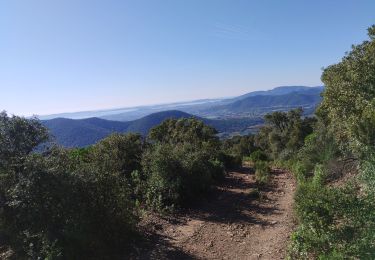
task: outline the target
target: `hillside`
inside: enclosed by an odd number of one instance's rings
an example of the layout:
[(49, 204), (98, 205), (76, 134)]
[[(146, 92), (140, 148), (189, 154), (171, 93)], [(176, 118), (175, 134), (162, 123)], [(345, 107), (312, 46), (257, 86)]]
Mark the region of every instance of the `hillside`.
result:
[(77, 120), (62, 118), (57, 118), (55, 119), (42, 121), (42, 124), (48, 128), (50, 132), (54, 139), (57, 143), (66, 147), (80, 147), (89, 145), (95, 143), (100, 140), (104, 138), (114, 132), (125, 132), (129, 125), (129, 122), (122, 122), (110, 121), (102, 119), (96, 118), (91, 118), (87, 119)]
[(203, 121), (207, 124), (213, 127), (223, 136), (231, 135), (233, 133), (240, 133), (243, 131), (251, 131), (247, 128), (260, 124), (264, 121), (260, 118), (226, 119), (209, 119), (201, 118), (181, 111), (173, 110), (168, 111), (158, 112), (136, 120), (125, 122), (114, 121), (97, 118), (80, 119), (76, 120), (72, 119), (60, 118), (42, 121), (43, 124), (47, 127), (57, 143), (66, 147), (82, 147), (94, 144), (114, 132), (124, 133), (128, 132), (139, 133), (143, 135), (147, 134), (151, 128), (161, 123), (165, 120), (171, 118), (187, 118), (194, 117)]
[(141, 133), (142, 135), (146, 135), (150, 129), (157, 125), (158, 125), (164, 121), (164, 120), (172, 118), (174, 119), (179, 118), (186, 118), (195, 117), (192, 115), (181, 111), (175, 110), (169, 110), (171, 111), (166, 111), (154, 113), (150, 115), (144, 117), (140, 119), (129, 122), (129, 127), (125, 130), (128, 132), (132, 132)]
[(218, 118), (222, 119), (245, 118), (257, 118), (262, 117), (267, 113), (277, 110), (282, 111), (286, 111), (298, 107), (303, 107), (307, 114), (311, 114), (321, 99), (321, 94), (325, 87), (288, 86), (283, 86), (265, 91), (255, 91), (237, 97), (218, 100), (203, 100), (195, 102), (184, 103), (179, 103), (155, 107), (140, 108), (132, 111), (104, 116), (102, 118), (119, 121), (127, 121), (126, 118), (135, 118), (140, 115), (145, 116), (156, 111), (173, 110), (177, 110), (205, 118)]
[(94, 144), (112, 133), (117, 132), (121, 133), (130, 132), (145, 134), (153, 127), (159, 124), (166, 119), (171, 118), (187, 118), (192, 116), (192, 115), (178, 111), (166, 111), (153, 114), (137, 120), (126, 122), (113, 121), (97, 118), (91, 118), (74, 120), (74, 119), (59, 118), (42, 121), (43, 125), (47, 127), (57, 143), (66, 147), (82, 147)]
[(260, 96), (276, 96), (289, 94), (295, 92), (308, 94), (309, 93), (316, 92), (314, 91), (321, 93), (324, 89), (324, 87), (320, 86), (315, 87), (299, 86), (281, 86), (270, 90), (262, 91), (256, 91), (245, 94), (238, 97), (234, 98), (234, 100), (241, 100), (249, 97)]
[[(183, 103), (177, 103), (169, 107), (177, 106), (182, 110), (171, 109), (164, 111), (168, 106), (160, 106), (157, 108), (150, 107), (146, 109), (134, 111), (117, 109), (122, 113), (109, 115), (105, 116), (111, 118), (116, 118), (116, 120), (111, 120), (95, 117), (74, 120), (65, 118), (57, 118), (43, 121), (43, 123), (50, 131), (55, 138), (56, 142), (67, 147), (81, 147), (93, 144), (114, 132), (132, 132), (146, 135), (151, 128), (159, 124), (169, 118), (185, 118), (194, 117), (203, 121), (217, 130), (220, 137), (226, 137), (238, 134), (246, 134), (255, 132), (254, 127), (263, 123), (262, 117), (267, 113), (274, 111), (286, 111), (298, 107), (302, 107), (307, 115), (311, 115), (321, 100), (322, 87), (286, 86), (267, 91), (258, 91), (249, 93), (232, 99), (211, 101), (204, 100), (182, 104)], [(134, 117), (138, 119), (125, 121), (121, 119)], [(146, 114), (142, 118), (137, 118), (140, 114)]]
[[(320, 93), (323, 91), (324, 87), (288, 86), (282, 86), (270, 90), (262, 91), (254, 91), (236, 97), (216, 99), (206, 99), (187, 102), (179, 102), (167, 104), (143, 106), (123, 108), (108, 110), (79, 112), (75, 113), (68, 113), (57, 115), (40, 116), (39, 118), (43, 120), (49, 120), (55, 118), (64, 118), (79, 119), (96, 117), (113, 121), (133, 121), (158, 112), (176, 110), (202, 117), (209, 118), (220, 118), (257, 117), (262, 117), (266, 112), (271, 112), (276, 108), (279, 110), (289, 110), (291, 105), (296, 106), (302, 104), (304, 108), (312, 112), (316, 105), (316, 99), (320, 97)], [(287, 101), (279, 97), (284, 95), (285, 98), (290, 99), (294, 96), (286, 96), (293, 93), (302, 95), (301, 97), (297, 97), (300, 101), (293, 102)], [(240, 108), (234, 108), (237, 101), (243, 101)], [(313, 95), (315, 99), (309, 101), (309, 95)], [(254, 97), (258, 97), (263, 101), (260, 102)], [(265, 96), (274, 98), (264, 98)]]
[[(230, 118), (243, 117), (261, 117), (269, 112), (278, 111), (287, 111), (294, 108), (301, 107), (304, 109), (306, 114), (311, 114), (315, 109), (321, 100), (321, 96), (322, 88), (304, 88), (300, 87), (298, 91), (291, 91), (294, 89), (289, 87), (285, 91), (283, 88), (276, 91), (262, 92), (255, 95), (251, 94), (234, 99), (234, 101), (228, 104), (216, 106), (206, 110), (201, 111), (201, 116), (206, 116)], [(290, 90), (290, 93), (282, 94)]]
[(232, 112), (242, 112), (247, 111), (251, 109), (268, 108), (289, 107), (298, 107), (315, 106), (321, 101), (320, 92), (316, 91), (309, 91), (312, 93), (304, 93), (294, 92), (286, 94), (280, 95), (267, 95), (251, 96), (244, 99), (239, 100), (226, 106), (222, 107)]

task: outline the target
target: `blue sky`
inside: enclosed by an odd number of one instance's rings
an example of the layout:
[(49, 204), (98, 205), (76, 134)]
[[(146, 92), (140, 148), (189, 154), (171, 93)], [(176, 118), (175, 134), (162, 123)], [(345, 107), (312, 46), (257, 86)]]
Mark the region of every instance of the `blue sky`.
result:
[(248, 92), (283, 85), (320, 85), (321, 68), (339, 61), (352, 44), (367, 39), (366, 28), (375, 23), (375, 1), (353, 0), (275, 1), (227, 0), (135, 0), (131, 1), (121, 0), (2, 0), (0, 4), (0, 108), (19, 115), (46, 114), (151, 104), (239, 95)]

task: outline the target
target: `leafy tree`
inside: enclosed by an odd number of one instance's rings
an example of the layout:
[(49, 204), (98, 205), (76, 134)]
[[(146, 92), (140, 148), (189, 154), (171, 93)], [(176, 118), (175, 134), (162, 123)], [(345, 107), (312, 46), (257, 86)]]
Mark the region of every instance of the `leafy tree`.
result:
[[(302, 172), (313, 172), (299, 179), (299, 184), (295, 198), (295, 205), (300, 224), (297, 230), (292, 237), (292, 259), (316, 258), (321, 259), (373, 259), (375, 255), (375, 217), (374, 206), (375, 191), (374, 187), (375, 179), (375, 163), (373, 159), (375, 152), (374, 116), (375, 112), (375, 25), (369, 29), (369, 40), (353, 47), (339, 63), (328, 67), (323, 72), (322, 79), (326, 86), (323, 96), (323, 101), (317, 112), (319, 120), (313, 133), (306, 138), (304, 146), (299, 151), (294, 168)], [(332, 183), (331, 180), (334, 173), (329, 166), (333, 164), (343, 164), (342, 170), (344, 170), (346, 161), (353, 161), (358, 170), (352, 170), (351, 175), (341, 179), (339, 183)]]
[(0, 115), (0, 172), (10, 167), (14, 167), (21, 164), (27, 155), (33, 151), (36, 147), (44, 142), (48, 140), (48, 131), (40, 123), (37, 119), (27, 119), (15, 116), (9, 117), (6, 112), (1, 112)]
[(245, 136), (235, 136), (229, 139), (224, 140), (223, 143), (223, 150), (224, 150), (233, 155), (241, 157), (248, 156), (254, 151), (256, 150), (256, 148), (254, 142), (254, 135), (247, 135)]
[(1, 228), (10, 239), (12, 245), (19, 255), (34, 259), (42, 258), (53, 259), (59, 258), (70, 259), (100, 259), (111, 256), (114, 258), (125, 249), (127, 244), (132, 240), (135, 221), (133, 214), (133, 207), (128, 186), (124, 178), (118, 177), (111, 174), (105, 174), (87, 165), (76, 165), (71, 161), (68, 151), (62, 150), (54, 150), (48, 156), (34, 155), (28, 157), (24, 164), (24, 169), (17, 173), (19, 177), (18, 182), (7, 190), (7, 199), (1, 217)]
[(149, 139), (154, 142), (167, 143), (173, 144), (184, 143), (188, 143), (199, 146), (209, 145), (210, 144), (215, 145), (219, 145), (217, 136), (216, 138), (217, 131), (213, 128), (205, 124), (201, 121), (193, 118), (186, 119), (185, 117), (181, 119), (168, 119), (158, 126), (157, 126), (150, 130), (149, 135)]
[(91, 148), (89, 153), (96, 167), (103, 171), (109, 172), (120, 175), (127, 176), (129, 179), (131, 173), (136, 170), (141, 171), (141, 163), (143, 150), (145, 145), (141, 135), (137, 134), (112, 134), (112, 135), (102, 140)]
[(238, 168), (242, 166), (242, 161), (245, 156), (249, 156), (253, 151), (257, 149), (254, 143), (254, 135), (248, 135), (244, 136), (235, 136), (229, 139), (227, 139), (222, 142), (222, 152), (220, 156), (220, 160), (224, 163), (224, 166), (228, 169)]
[[(275, 127), (280, 132), (284, 132), (289, 125), (289, 122), (290, 124), (287, 114), (284, 112), (280, 112), (278, 111), (273, 113), (265, 115), (265, 117), (266, 123), (267, 123)], [(300, 110), (297, 111), (300, 112)]]
[(268, 154), (270, 158), (277, 159), (288, 159), (302, 147), (305, 137), (313, 131), (313, 126), (316, 121), (314, 118), (302, 118), (303, 113), (302, 109), (297, 109), (287, 112), (275, 112), (265, 116), (266, 126), (262, 128), (255, 138), (255, 144)]
[(3, 223), (7, 213), (6, 209), (9, 202), (9, 191), (20, 180), (19, 172), (22, 168), (25, 161), (31, 152), (48, 139), (48, 134), (46, 129), (42, 126), (38, 120), (34, 119), (27, 120), (27, 119), (15, 116), (9, 117), (6, 112), (1, 112), (0, 115), (0, 235), (4, 235), (4, 227), (7, 227)]
[(267, 161), (268, 159), (267, 155), (263, 152), (261, 150), (257, 150), (252, 153), (251, 153), (249, 157), (250, 157), (251, 161), (255, 163), (258, 161)]
[(358, 150), (363, 143), (371, 145), (375, 143), (373, 134), (371, 128), (367, 128), (366, 125), (372, 125), (373, 121), (372, 116), (375, 112), (375, 104), (374, 100), (375, 96), (375, 25), (368, 29), (369, 40), (365, 41), (361, 44), (353, 46), (351, 51), (338, 63), (330, 66), (325, 69), (322, 76), (322, 80), (326, 87), (322, 104), (320, 108), (321, 112), (326, 115), (330, 123), (330, 127), (340, 145), (345, 148), (348, 144), (352, 147)]
[(35, 119), (26, 119), (18, 117), (9, 117), (3, 112), (0, 117), (0, 234), (12, 247), (18, 258), (35, 259), (90, 259), (117, 258), (122, 255), (128, 244), (134, 237), (133, 231), (136, 220), (133, 213), (134, 205), (128, 183), (123, 175), (113, 173), (113, 168), (104, 162), (108, 167), (97, 167), (98, 163), (92, 160), (97, 160), (103, 163), (103, 158), (89, 156), (90, 149), (68, 150), (57, 148), (52, 148), (43, 152), (38, 147), (49, 138), (45, 128)]
[(193, 119), (171, 119), (165, 121), (160, 125), (152, 129), (149, 134), (152, 145), (143, 156), (143, 168), (146, 185), (146, 201), (148, 205), (157, 210), (168, 209), (187, 205), (203, 194), (210, 190), (211, 185), (217, 180), (224, 176), (223, 164), (219, 161), (220, 153), (220, 143), (216, 135), (216, 131), (199, 120)]

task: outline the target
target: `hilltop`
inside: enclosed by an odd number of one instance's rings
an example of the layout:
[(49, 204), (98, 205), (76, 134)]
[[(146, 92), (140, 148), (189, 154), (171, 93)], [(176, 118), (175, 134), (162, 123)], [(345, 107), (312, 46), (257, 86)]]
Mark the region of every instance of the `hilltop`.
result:
[[(96, 117), (114, 121), (132, 121), (154, 113), (164, 111), (177, 110), (197, 116), (209, 118), (231, 118), (245, 115), (247, 117), (251, 116), (258, 117), (263, 115), (276, 109), (281, 111), (285, 111), (300, 106), (311, 112), (314, 110), (310, 108), (315, 106), (320, 100), (320, 94), (325, 89), (321, 86), (317, 87), (295, 86), (281, 86), (270, 90), (250, 92), (236, 97), (215, 99), (209, 99), (197, 100), (186, 102), (178, 102), (166, 104), (132, 107), (120, 108), (107, 110), (93, 111), (87, 111), (41, 116), (38, 117), (42, 120), (48, 120), (56, 118), (61, 118), (80, 119)], [(234, 104), (240, 101), (243, 103), (251, 103), (251, 106), (243, 106), (239, 109), (233, 110)], [(287, 102), (284, 100), (293, 100), (298, 95), (298, 102)], [(263, 102), (257, 102), (257, 99), (263, 97)], [(316, 98), (311, 100), (311, 95)], [(266, 100), (264, 96), (270, 97)]]
[[(77, 114), (65, 114), (66, 118), (60, 117), (42, 121), (45, 126), (49, 129), (52, 135), (59, 144), (68, 147), (82, 147), (94, 144), (114, 132), (124, 133), (131, 132), (138, 133), (145, 135), (152, 128), (167, 119), (172, 118), (189, 118), (194, 117), (215, 128), (218, 132), (220, 137), (229, 137), (235, 135), (241, 135), (256, 132), (257, 127), (263, 123), (263, 116), (269, 112), (280, 111), (287, 111), (294, 108), (300, 107), (304, 109), (306, 115), (311, 115), (321, 100), (321, 93), (324, 87), (285, 86), (266, 91), (255, 91), (235, 98), (218, 100), (203, 100), (187, 103), (178, 103), (167, 105), (163, 105), (152, 107), (146, 107), (131, 109), (122, 109), (97, 112), (99, 117), (92, 117), (80, 119), (76, 119), (68, 118), (69, 116), (74, 118), (83, 114), (90, 115), (95, 115), (95, 112), (81, 112)], [(133, 120), (124, 120), (128, 118), (136, 118)]]
[(154, 113), (136, 120), (124, 122), (108, 120), (98, 118), (76, 119), (58, 118), (42, 121), (42, 124), (47, 127), (57, 143), (66, 147), (84, 147), (93, 144), (115, 132), (122, 133), (126, 133), (131, 132), (146, 135), (150, 129), (158, 125), (167, 119), (194, 118), (198, 119), (215, 128), (218, 132), (222, 134), (245, 130), (252, 126), (260, 124), (264, 121), (260, 118), (226, 119), (210, 119), (202, 118), (177, 110), (172, 110)]

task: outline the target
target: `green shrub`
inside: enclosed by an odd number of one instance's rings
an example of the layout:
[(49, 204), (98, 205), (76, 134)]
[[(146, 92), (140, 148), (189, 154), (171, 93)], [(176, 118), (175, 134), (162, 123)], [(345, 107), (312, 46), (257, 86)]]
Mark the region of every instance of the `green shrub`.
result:
[(257, 150), (250, 154), (250, 160), (254, 163), (258, 161), (266, 161), (268, 160), (268, 156), (262, 151), (261, 150)]
[(298, 183), (302, 183), (303, 182), (307, 179), (308, 175), (308, 172), (306, 168), (306, 164), (303, 163), (299, 161), (297, 161), (292, 164), (291, 169), (294, 175), (298, 182)]
[(148, 137), (151, 143), (148, 149), (143, 155), (142, 164), (145, 187), (145, 200), (148, 207), (157, 210), (168, 210), (177, 207), (184, 207), (211, 190), (212, 184), (224, 177), (224, 167), (222, 155), (220, 142), (216, 135), (216, 130), (206, 125), (201, 121), (191, 118), (189, 119), (170, 119), (165, 121), (160, 125), (151, 130)]
[(227, 153), (237, 158), (241, 158), (250, 154), (256, 149), (254, 143), (254, 135), (249, 134), (251, 135), (239, 136), (235, 136), (229, 139), (224, 140), (222, 143), (222, 149)]
[(219, 159), (223, 164), (226, 169), (234, 169), (238, 168), (242, 166), (242, 158), (241, 156), (231, 155), (233, 154), (228, 154), (224, 152), (223, 152), (219, 155)]
[(225, 176), (225, 167), (223, 163), (223, 162), (218, 159), (214, 159), (216, 160), (209, 160), (207, 164), (208, 166), (208, 171), (210, 172), (210, 176), (211, 174), (213, 180), (217, 182), (223, 180)]
[(270, 179), (270, 174), (271, 170), (269, 166), (268, 162), (264, 161), (257, 161), (255, 164), (255, 178), (258, 184), (263, 185), (268, 184)]
[(30, 153), (49, 139), (48, 132), (46, 128), (36, 119), (27, 119), (15, 116), (10, 117), (4, 112), (0, 112), (0, 173), (2, 172), (21, 165), (26, 157)]
[(141, 170), (141, 165), (142, 155), (144, 148), (144, 142), (141, 135), (137, 134), (113, 134), (102, 140), (90, 148), (89, 155), (94, 166), (100, 170), (110, 172), (116, 174), (125, 176), (129, 179), (132, 172), (136, 170)]
[(331, 134), (327, 133), (327, 129), (319, 123), (319, 132), (315, 132), (306, 137), (304, 145), (297, 153), (297, 159), (304, 169), (305, 177), (311, 176), (314, 169), (316, 163), (324, 164), (335, 158), (337, 158), (340, 154), (336, 143), (331, 136)]
[(203, 151), (197, 151), (188, 145), (176, 146), (172, 146), (168, 144), (157, 144), (145, 154), (143, 160), (143, 167), (146, 178), (146, 202), (148, 206), (156, 210), (171, 209), (177, 207), (186, 206), (209, 191), (215, 180), (221, 180), (224, 176), (224, 167), (220, 161), (210, 159), (210, 154)]
[(147, 177), (145, 186), (146, 190), (144, 191), (147, 205), (152, 208), (157, 210), (161, 210), (166, 207), (172, 207), (181, 204), (181, 200), (182, 180), (185, 173), (182, 164), (177, 155), (172, 152), (173, 147), (166, 145), (156, 145), (144, 154), (142, 162), (143, 164), (143, 170)]
[[(373, 213), (374, 201), (368, 197), (357, 196), (357, 186), (350, 184), (346, 185), (340, 188), (329, 187), (322, 184), (320, 178), (322, 177), (318, 177), (313, 181), (300, 184), (295, 195), (295, 206), (300, 225), (292, 237), (291, 253), (294, 259), (305, 259), (310, 255), (319, 256), (319, 259), (334, 259), (333, 256), (341, 256), (346, 259), (372, 259), (375, 255), (374, 235), (375, 225), (375, 221)], [(316, 175), (317, 176), (321, 175), (320, 169), (318, 169)]]
[(118, 254), (122, 254), (131, 240), (134, 239), (134, 232), (135, 218), (133, 214), (134, 205), (130, 199), (130, 192), (124, 178), (103, 172), (99, 172), (96, 168), (80, 165), (72, 168), (68, 153), (64, 151), (59, 152), (55, 151), (47, 157), (38, 156), (34, 155), (28, 158), (24, 165), (24, 170), (16, 172), (19, 181), (15, 184), (9, 187), (6, 193), (6, 205), (1, 216), (1, 228), (9, 237), (14, 249), (19, 255), (34, 259), (54, 259), (58, 258), (69, 259), (95, 259), (107, 257), (115, 258)]

